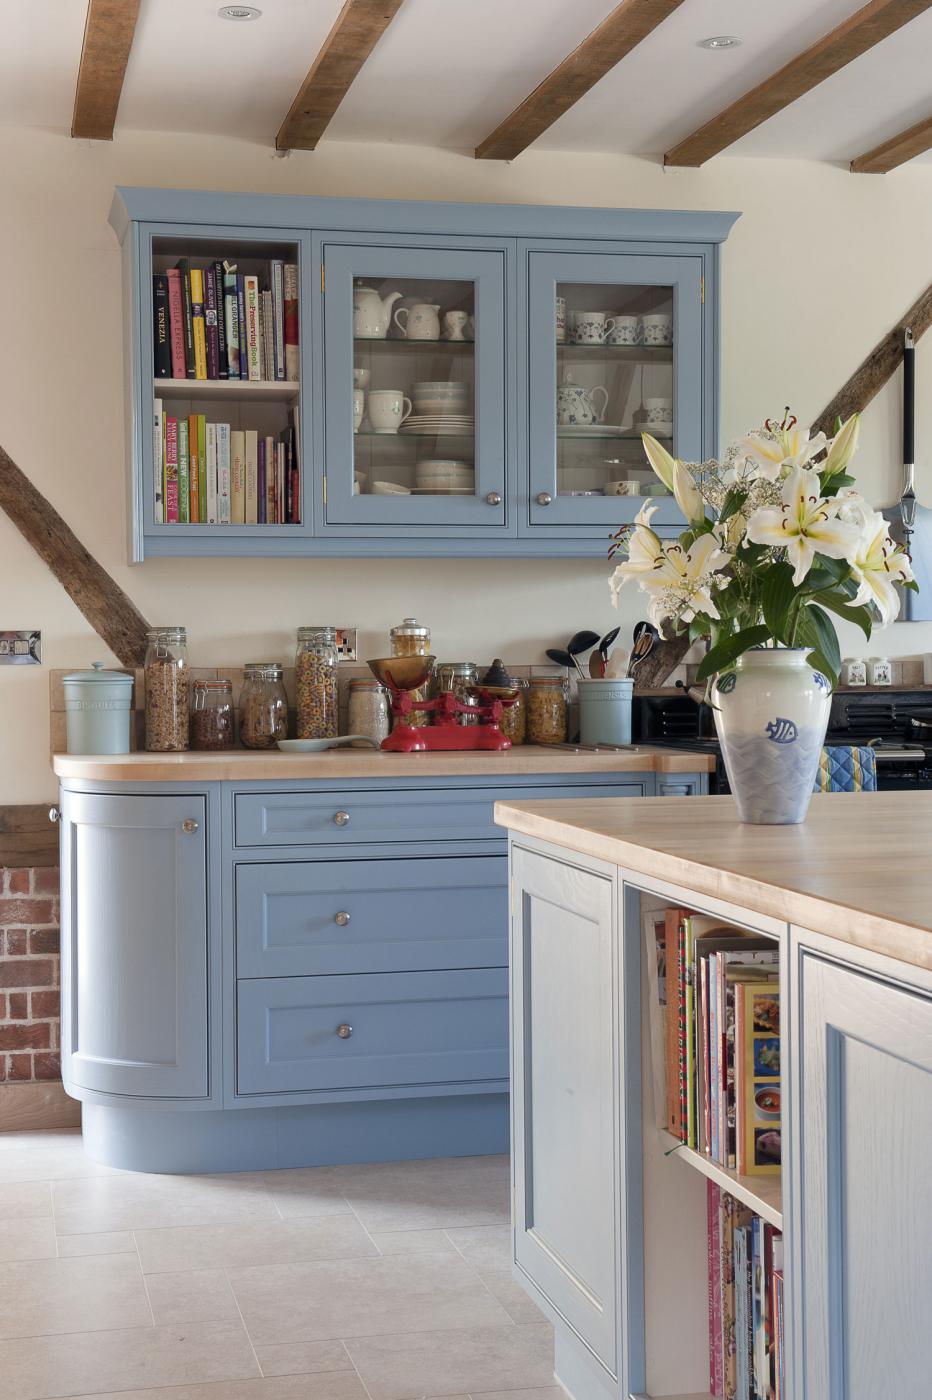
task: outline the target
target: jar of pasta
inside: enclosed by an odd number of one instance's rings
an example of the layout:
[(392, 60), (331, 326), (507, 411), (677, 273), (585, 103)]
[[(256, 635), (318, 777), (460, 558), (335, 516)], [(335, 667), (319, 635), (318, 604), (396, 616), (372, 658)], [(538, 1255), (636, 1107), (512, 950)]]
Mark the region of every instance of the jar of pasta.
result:
[(480, 692), (483, 698), (500, 700), (503, 704), (503, 712), (499, 727), (502, 733), (511, 740), (512, 746), (525, 743), (526, 727), (527, 681), (509, 674), (501, 658), (495, 658), (479, 682)]
[(279, 740), (288, 737), (288, 705), (283, 683), (283, 669), (280, 663), (253, 663), (244, 666), (244, 684), (240, 702), (240, 737), (244, 747), (252, 749), (270, 749), (276, 747)]
[(179, 752), (187, 749), (189, 740), (189, 670), (185, 627), (161, 627), (147, 631), (147, 649), (145, 659), (145, 696), (146, 750), (160, 752)]
[[(435, 673), (437, 694), (451, 693), (456, 701), (478, 711), (481, 701), (478, 691), (478, 666), (473, 662), (444, 662), (436, 664)], [(455, 715), (455, 723), (464, 726), (477, 725), (480, 721), (479, 713), (473, 714), (460, 712)]]
[[(401, 657), (430, 655), (431, 630), (413, 617), (406, 617), (401, 624), (391, 629), (390, 633), (391, 651), (392, 655)], [(431, 723), (431, 712), (413, 711), (406, 718), (406, 723), (412, 727), (425, 727)], [(414, 705), (431, 699), (432, 686), (429, 680), (422, 686), (410, 693)]]
[[(349, 681), (347, 708), (347, 730), (349, 734), (365, 736), (379, 744), (390, 734), (391, 724), (388, 689), (377, 680), (365, 678), (354, 678)], [(354, 747), (366, 747), (359, 744)]]
[(565, 742), (567, 738), (568, 708), (568, 685), (565, 677), (547, 676), (537, 676), (528, 681), (526, 733), (527, 742), (537, 744), (552, 744)]
[(332, 738), (338, 734), (338, 688), (337, 677), (338, 655), (335, 627), (330, 626), (307, 626), (298, 629), (295, 667), (296, 671), (296, 734), (298, 738)]

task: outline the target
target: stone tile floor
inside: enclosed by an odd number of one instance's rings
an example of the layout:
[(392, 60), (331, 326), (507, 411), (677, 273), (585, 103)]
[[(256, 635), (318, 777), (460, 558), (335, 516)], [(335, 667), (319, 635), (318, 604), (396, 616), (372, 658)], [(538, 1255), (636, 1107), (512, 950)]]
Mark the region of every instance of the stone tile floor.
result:
[(507, 1158), (485, 1157), (200, 1177), (149, 1176), (103, 1168), (86, 1158), (76, 1132), (0, 1133), (0, 1400), (384, 1400), (480, 1396), (485, 1400), (560, 1400), (552, 1375), (552, 1330), (511, 1276)]

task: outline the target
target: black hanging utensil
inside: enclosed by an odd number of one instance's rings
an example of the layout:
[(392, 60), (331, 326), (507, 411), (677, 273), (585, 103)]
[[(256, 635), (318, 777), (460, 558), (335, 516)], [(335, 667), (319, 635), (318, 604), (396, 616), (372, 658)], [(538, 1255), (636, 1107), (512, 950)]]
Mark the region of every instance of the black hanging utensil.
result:
[(620, 631), (620, 627), (615, 627), (602, 637), (598, 646), (598, 650), (606, 666), (609, 656), (609, 651), (611, 647), (617, 639)]
[(597, 646), (599, 642), (599, 637), (597, 633), (590, 631), (578, 631), (569, 641), (566, 648), (571, 656), (576, 656)]
[(899, 617), (900, 621), (926, 621), (932, 619), (932, 510), (918, 503), (915, 491), (915, 342), (911, 328), (904, 329), (903, 371), (903, 485), (900, 501), (881, 512), (889, 522), (891, 535), (910, 554), (914, 576), (919, 586), (919, 592), (900, 588), (901, 611)]
[(575, 668), (578, 672), (579, 668), (573, 656), (568, 651), (554, 648), (550, 648), (546, 650), (545, 655), (556, 664), (571, 670)]

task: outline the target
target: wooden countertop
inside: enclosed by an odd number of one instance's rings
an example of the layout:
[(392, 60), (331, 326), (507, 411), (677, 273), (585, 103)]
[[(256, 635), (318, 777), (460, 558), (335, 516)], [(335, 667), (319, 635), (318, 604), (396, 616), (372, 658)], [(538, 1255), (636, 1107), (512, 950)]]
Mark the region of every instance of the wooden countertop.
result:
[(444, 752), (404, 754), (345, 748), (304, 755), (274, 751), (233, 750), (220, 754), (189, 752), (181, 754), (134, 753), (109, 756), (53, 755), (54, 772), (62, 779), (111, 782), (172, 782), (364, 779), (402, 779), (428, 777), (518, 775), (653, 772), (676, 773), (713, 771), (715, 760), (710, 755), (634, 746), (623, 752), (587, 752), (525, 744), (503, 752)]
[(756, 826), (740, 824), (732, 797), (653, 798), (631, 803), (621, 799), (496, 803), (496, 822), (513, 830), (645, 875), (652, 876), (913, 964), (932, 970), (932, 792), (884, 792), (814, 795), (806, 823), (794, 826)]

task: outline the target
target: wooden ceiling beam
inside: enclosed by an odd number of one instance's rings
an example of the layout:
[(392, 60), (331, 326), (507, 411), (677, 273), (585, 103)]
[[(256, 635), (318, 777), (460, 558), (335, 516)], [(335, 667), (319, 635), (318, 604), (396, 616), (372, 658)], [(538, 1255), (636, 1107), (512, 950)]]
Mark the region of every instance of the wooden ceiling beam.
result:
[(793, 60), (689, 136), (665, 155), (664, 161), (667, 166), (697, 167), (769, 119), (932, 6), (932, 0), (872, 0)]
[(276, 137), (276, 148), (280, 150), (299, 149), (313, 151), (360, 70), (399, 9), (404, 0), (345, 0), (343, 7), (305, 79)]
[(72, 137), (111, 141), (141, 0), (89, 0), (76, 89), (71, 131)]
[(887, 173), (891, 170), (932, 148), (932, 115), (851, 161), (850, 170), (856, 173)]
[(521, 153), (582, 97), (681, 4), (683, 0), (622, 0), (602, 22), (475, 150), (476, 159), (511, 160)]

